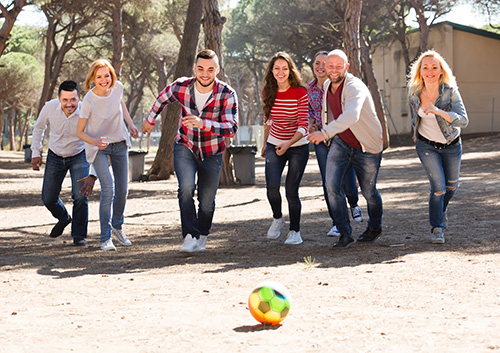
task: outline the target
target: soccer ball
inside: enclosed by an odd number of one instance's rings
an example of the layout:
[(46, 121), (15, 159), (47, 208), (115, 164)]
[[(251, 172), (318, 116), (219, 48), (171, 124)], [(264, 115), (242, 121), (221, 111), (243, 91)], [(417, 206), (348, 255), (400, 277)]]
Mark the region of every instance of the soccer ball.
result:
[(290, 311), (291, 303), (291, 297), (289, 292), (282, 284), (269, 281), (260, 284), (253, 290), (248, 299), (248, 307), (253, 317), (258, 321), (265, 324), (277, 325), (284, 320)]

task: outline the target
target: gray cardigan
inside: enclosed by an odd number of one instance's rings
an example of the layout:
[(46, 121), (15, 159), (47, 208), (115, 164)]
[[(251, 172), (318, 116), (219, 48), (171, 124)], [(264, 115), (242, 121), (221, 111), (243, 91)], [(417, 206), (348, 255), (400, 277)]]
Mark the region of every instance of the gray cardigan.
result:
[(324, 91), (322, 113), (322, 122), (324, 127), (321, 131), (327, 140), (331, 139), (337, 134), (350, 129), (361, 145), (363, 152), (367, 152), (373, 154), (382, 152), (383, 148), (383, 137), (381, 125), (376, 113), (372, 97), (367, 86), (358, 78), (349, 73), (347, 73), (344, 83), (341, 100), (342, 110), (342, 114), (336, 119), (327, 124), (328, 118), (328, 108), (327, 95), (331, 81), (328, 78), (323, 85)]

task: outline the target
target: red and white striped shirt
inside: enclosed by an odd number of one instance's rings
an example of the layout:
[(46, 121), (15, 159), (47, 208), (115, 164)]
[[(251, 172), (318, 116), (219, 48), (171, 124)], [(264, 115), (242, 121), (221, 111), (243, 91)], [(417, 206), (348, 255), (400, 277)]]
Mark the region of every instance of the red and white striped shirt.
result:
[(275, 102), (271, 110), (271, 115), (268, 123), (271, 123), (270, 133), (267, 142), (277, 145), (291, 140), (296, 132), (302, 132), (303, 137), (291, 146), (300, 146), (308, 143), (306, 138), (308, 130), (308, 103), (307, 92), (305, 88), (301, 87), (296, 88), (291, 87), (283, 92), (277, 92)]

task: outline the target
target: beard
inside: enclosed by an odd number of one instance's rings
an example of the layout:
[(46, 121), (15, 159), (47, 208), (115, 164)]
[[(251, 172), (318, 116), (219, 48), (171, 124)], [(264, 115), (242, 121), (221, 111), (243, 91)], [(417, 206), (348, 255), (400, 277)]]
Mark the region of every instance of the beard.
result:
[(330, 76), (329, 77), (331, 82), (336, 84), (342, 82), (342, 81), (346, 76), (346, 74), (344, 73), (340, 74), (335, 78), (335, 79)]
[(204, 83), (197, 78), (196, 77), (196, 81), (203, 87), (208, 87), (212, 85), (214, 83), (214, 79), (213, 79), (207, 83)]
[(76, 106), (73, 105), (69, 106), (68, 107), (67, 105), (63, 107), (63, 111), (67, 114), (71, 114), (76, 110)]

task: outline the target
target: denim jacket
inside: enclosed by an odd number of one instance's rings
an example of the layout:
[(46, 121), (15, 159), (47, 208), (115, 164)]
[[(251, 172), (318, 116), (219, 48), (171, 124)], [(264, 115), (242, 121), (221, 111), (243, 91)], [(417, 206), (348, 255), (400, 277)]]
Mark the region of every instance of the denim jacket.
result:
[[(438, 115), (436, 115), (437, 122), (443, 135), (449, 144), (451, 142), (459, 136), (462, 128), (464, 128), (468, 125), (469, 121), (463, 101), (457, 87), (450, 86), (446, 84), (441, 84), (439, 88), (439, 96), (434, 104), (436, 107), (449, 113), (452, 123), (448, 123), (445, 119)], [(418, 111), (421, 105), (420, 96), (414, 93), (414, 88), (410, 88), (409, 93), (409, 99), (411, 112), (413, 135), (416, 138), (421, 117), (418, 115)]]

